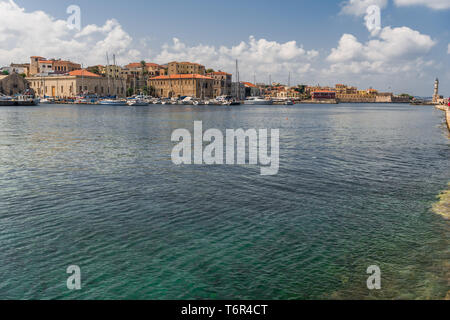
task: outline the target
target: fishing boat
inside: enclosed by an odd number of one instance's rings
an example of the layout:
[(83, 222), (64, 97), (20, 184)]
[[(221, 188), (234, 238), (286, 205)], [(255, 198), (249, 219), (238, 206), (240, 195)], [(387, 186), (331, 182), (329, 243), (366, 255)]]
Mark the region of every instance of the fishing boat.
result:
[(1, 95), (0, 98), (0, 106), (35, 106), (39, 104), (40, 102), (39, 98), (37, 98), (33, 95), (23, 94), (19, 95), (17, 95), (13, 97), (9, 96)]

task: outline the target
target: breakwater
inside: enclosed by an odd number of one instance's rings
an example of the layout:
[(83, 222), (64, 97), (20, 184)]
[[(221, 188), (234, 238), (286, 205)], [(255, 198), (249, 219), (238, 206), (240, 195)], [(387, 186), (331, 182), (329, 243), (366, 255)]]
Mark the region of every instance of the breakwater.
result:
[(435, 107), (440, 110), (444, 111), (445, 113), (447, 126), (450, 132), (450, 108), (449, 106), (441, 105), (436, 105)]

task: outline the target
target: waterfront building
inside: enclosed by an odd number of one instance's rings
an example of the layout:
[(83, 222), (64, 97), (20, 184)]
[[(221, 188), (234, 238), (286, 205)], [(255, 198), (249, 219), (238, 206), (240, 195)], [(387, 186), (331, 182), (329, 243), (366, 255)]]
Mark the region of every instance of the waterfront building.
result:
[(328, 100), (335, 100), (336, 98), (336, 91), (332, 90), (316, 90), (311, 93), (311, 96), (313, 101)]
[(232, 91), (231, 96), (235, 97), (237, 99), (245, 99), (246, 88), (244, 84), (240, 82), (239, 83), (235, 82), (233, 82), (232, 85)]
[(125, 66), (125, 68), (129, 70), (131, 73), (131, 75), (135, 75), (138, 76), (144, 74), (145, 74), (149, 77), (154, 77), (167, 74), (165, 67), (158, 64), (152, 63), (145, 63), (145, 68), (142, 63), (131, 63)]
[(380, 103), (391, 103), (393, 100), (393, 95), (394, 94), (385, 92), (381, 92), (376, 95), (375, 102)]
[(245, 97), (249, 97), (249, 96), (253, 97), (257, 97), (261, 96), (261, 91), (259, 87), (249, 82), (243, 82), (243, 83), (245, 87)]
[(126, 92), (125, 82), (120, 79), (110, 79), (90, 72), (85, 70), (75, 70), (66, 74), (47, 76), (34, 76), (26, 78), (29, 83), (30, 88), (34, 90), (36, 95), (40, 97), (49, 97), (68, 98), (83, 94), (96, 94), (100, 96), (108, 96), (115, 95), (121, 97), (125, 96)]
[(0, 93), (11, 96), (17, 94), (24, 92), (28, 88), (28, 84), (26, 80), (20, 75), (14, 72), (8, 75), (0, 75)]
[(47, 74), (56, 73), (61, 74), (81, 69), (81, 65), (79, 64), (68, 61), (52, 59), (47, 60), (47, 59), (43, 57), (34, 56), (29, 59), (31, 60), (30, 65), (30, 70), (29, 74), (32, 76), (39, 74)]
[(206, 70), (205, 66), (196, 63), (186, 62), (170, 62), (168, 65), (168, 75), (185, 74), (193, 74), (206, 75)]
[(153, 89), (157, 97), (166, 98), (171, 98), (187, 96), (205, 99), (215, 98), (214, 93), (214, 79), (203, 75), (195, 74), (177, 74), (173, 75), (168, 75), (153, 77), (148, 80), (148, 86)]
[(226, 95), (231, 95), (232, 93), (232, 75), (228, 73), (220, 71), (216, 72), (212, 72), (205, 75), (208, 77), (210, 77), (214, 79), (213, 91), (215, 97)]
[(20, 75), (25, 74), (23, 75), (27, 76), (29, 75), (30, 65), (28, 64), (19, 64), (11, 63), (10, 66), (1, 68), (0, 71), (0, 72), (4, 72), (5, 71), (9, 74), (16, 73)]

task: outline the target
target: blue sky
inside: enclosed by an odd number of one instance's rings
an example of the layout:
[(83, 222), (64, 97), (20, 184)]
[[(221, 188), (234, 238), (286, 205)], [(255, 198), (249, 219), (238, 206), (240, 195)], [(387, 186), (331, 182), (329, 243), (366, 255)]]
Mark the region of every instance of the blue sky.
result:
[[(383, 90), (410, 92), (422, 95), (431, 95), (432, 81), (437, 75), (441, 80), (441, 93), (450, 96), (449, 48), (450, 42), (450, 7), (449, 0), (435, 0), (434, 8), (424, 4), (408, 5), (421, 0), (373, 0), (382, 5), (382, 28), (389, 27), (380, 38), (373, 37), (365, 27), (363, 15), (341, 12), (347, 1), (324, 0), (320, 1), (277, 1), (229, 0), (225, 1), (203, 0), (146, 1), (142, 0), (117, 1), (55, 0), (38, 1), (33, 0), (16, 0), (15, 4), (29, 13), (41, 10), (55, 21), (67, 19), (66, 8), (73, 3), (81, 7), (82, 27), (89, 25), (104, 26), (107, 20), (115, 19), (121, 31), (126, 34), (127, 48), (110, 46), (118, 56), (119, 63), (124, 64), (131, 59), (143, 59), (160, 63), (166, 58), (192, 58), (217, 69), (221, 68), (234, 73), (231, 62), (234, 55), (241, 61), (241, 77), (251, 81), (256, 74), (257, 81), (267, 82), (270, 74), (275, 81), (286, 82), (290, 71), (292, 82), (332, 85), (337, 81), (364, 87), (374, 86)], [(393, 45), (399, 39), (411, 39), (409, 48), (405, 49), (402, 58), (390, 52), (382, 57), (374, 57), (370, 50), (394, 50)], [(268, 61), (261, 62), (248, 54), (244, 50), (267, 51), (276, 68), (269, 67)], [(107, 41), (98, 35), (90, 34), (86, 38), (98, 49), (98, 41)], [(91, 58), (82, 53), (79, 59), (85, 59), (86, 64), (91, 64), (95, 54)], [(353, 35), (355, 41), (347, 37), (339, 46), (344, 34)], [(354, 45), (362, 45), (361, 54), (355, 51)], [(98, 54), (98, 64), (105, 63), (102, 55)], [(295, 47), (281, 45), (296, 41)], [(236, 48), (243, 41), (248, 47)], [(333, 49), (340, 51), (330, 58)], [(402, 70), (398, 69), (399, 64), (407, 66)], [(173, 42), (173, 38), (178, 38), (178, 46)], [(374, 66), (379, 66), (386, 72), (381, 72)], [(254, 37), (254, 44), (249, 39), (250, 35)], [(364, 73), (365, 66), (372, 69)], [(220, 53), (220, 47), (228, 48)], [(36, 55), (50, 54), (35, 52)], [(372, 0), (351, 0), (361, 2)], [(378, 40), (386, 42), (377, 45)], [(209, 53), (202, 56), (202, 50)], [(61, 54), (69, 54), (62, 49)], [(282, 46), (277, 49), (272, 49), (278, 45)], [(402, 2), (402, 6), (393, 1)]]

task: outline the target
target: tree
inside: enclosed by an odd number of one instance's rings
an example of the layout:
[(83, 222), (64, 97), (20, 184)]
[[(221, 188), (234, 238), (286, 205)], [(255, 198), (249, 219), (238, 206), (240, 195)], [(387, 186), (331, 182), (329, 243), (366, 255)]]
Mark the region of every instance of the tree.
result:
[(212, 68), (208, 69), (207, 68), (206, 73), (211, 73), (215, 72), (214, 69), (210, 69)]
[(2, 73), (4, 75), (9, 75), (9, 71), (5, 70), (3, 70)]
[(132, 88), (128, 88), (127, 91), (127, 96), (129, 97), (133, 95), (134, 91), (134, 89)]
[(98, 75), (102, 75), (100, 74), (100, 70), (98, 66), (92, 66), (94, 67), (90, 67), (86, 70), (88, 71)]
[(139, 63), (141, 63), (142, 73), (144, 76), (147, 66), (146, 62), (143, 60)]

